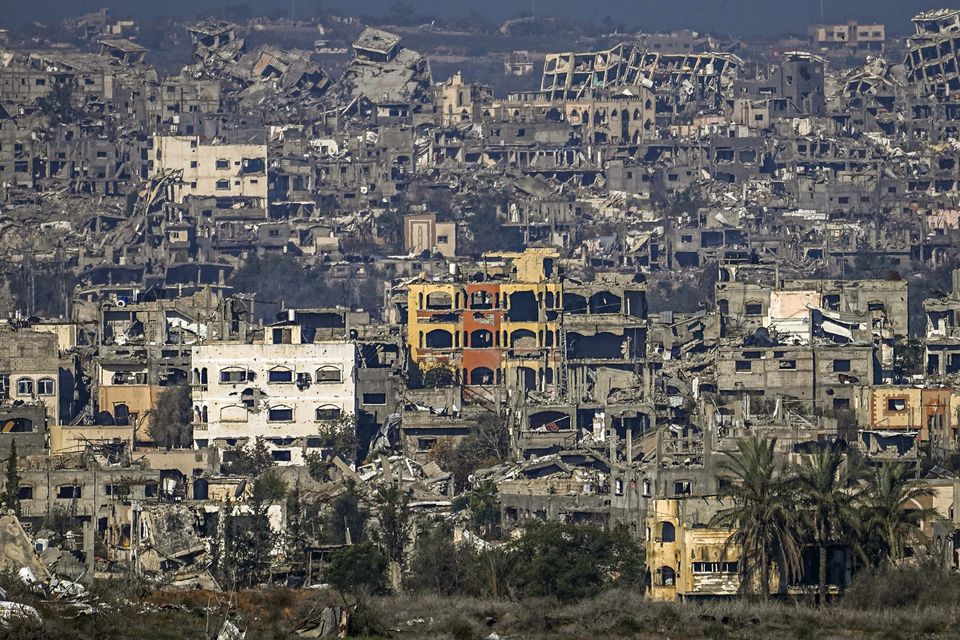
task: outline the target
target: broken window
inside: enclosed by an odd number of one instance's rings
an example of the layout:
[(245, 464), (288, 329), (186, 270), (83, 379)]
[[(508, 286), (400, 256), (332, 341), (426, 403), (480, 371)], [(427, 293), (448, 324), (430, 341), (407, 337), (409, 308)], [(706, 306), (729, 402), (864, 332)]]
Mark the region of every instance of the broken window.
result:
[(270, 370), (268, 373), (268, 381), (271, 383), (293, 383), (293, 371), (283, 367), (278, 367)]
[(342, 379), (342, 374), (340, 368), (332, 365), (325, 365), (316, 370), (316, 383), (339, 383)]
[(735, 366), (735, 371), (751, 371), (752, 367), (752, 363), (748, 360), (737, 360)]
[(324, 405), (316, 409), (316, 421), (334, 421), (339, 419), (342, 414), (342, 408), (332, 405)]
[(669, 567), (659, 567), (654, 574), (654, 582), (655, 586), (667, 586), (671, 587), (675, 585), (675, 571)]
[(736, 574), (738, 571), (738, 562), (692, 562), (692, 572), (695, 574)]
[(756, 302), (750, 302), (745, 305), (745, 314), (748, 316), (758, 316), (762, 315), (762, 310), (763, 306), (762, 303)]
[(32, 379), (28, 378), (21, 378), (17, 380), (17, 396), (33, 396), (34, 383)]
[(887, 411), (900, 412), (906, 410), (906, 399), (902, 398), (889, 398), (887, 401)]
[(659, 523), (659, 535), (657, 540), (658, 542), (669, 543), (675, 542), (675, 527), (671, 522), (666, 521)]
[(445, 309), (451, 309), (453, 305), (452, 297), (447, 292), (434, 292), (427, 295), (427, 308), (432, 310)]
[(292, 344), (292, 332), (291, 328), (274, 328), (272, 334), (273, 340), (273, 344)]
[(246, 370), (241, 368), (228, 368), (220, 371), (220, 382), (223, 384), (230, 384), (244, 382), (248, 378)]
[(82, 487), (79, 485), (62, 485), (57, 488), (57, 499), (80, 499), (82, 496)]
[(687, 480), (680, 480), (674, 482), (674, 496), (691, 495), (691, 482)]
[(796, 370), (796, 360), (784, 360), (779, 363), (779, 370)]
[(55, 381), (51, 378), (42, 378), (37, 383), (37, 389), (38, 395), (45, 396), (51, 396), (55, 394)]
[(4, 419), (0, 419), (0, 432), (5, 433), (31, 433), (35, 432), (33, 421), (27, 418), (16, 417), (18, 418)]
[(18, 487), (17, 498), (19, 500), (33, 500), (33, 487), (29, 485), (22, 485)]
[(479, 329), (470, 333), (470, 346), (473, 348), (489, 348), (493, 346), (493, 334), (491, 331), (484, 329)]
[(130, 419), (131, 416), (128, 405), (124, 403), (119, 403), (114, 405), (114, 423), (117, 425), (127, 425), (131, 424)]
[(426, 334), (426, 347), (432, 349), (447, 349), (453, 347), (453, 341), (451, 333), (448, 331), (437, 329)]
[(292, 455), (290, 450), (273, 450), (271, 453), (271, 457), (274, 461), (281, 462), (290, 462), (292, 459)]
[(274, 407), (271, 407), (268, 412), (268, 422), (292, 422), (294, 413), (292, 407), (282, 406), (278, 406)]
[(230, 190), (230, 180), (218, 180), (216, 183), (216, 190)]
[(216, 170), (229, 170), (230, 166), (230, 161), (227, 159), (216, 159)]

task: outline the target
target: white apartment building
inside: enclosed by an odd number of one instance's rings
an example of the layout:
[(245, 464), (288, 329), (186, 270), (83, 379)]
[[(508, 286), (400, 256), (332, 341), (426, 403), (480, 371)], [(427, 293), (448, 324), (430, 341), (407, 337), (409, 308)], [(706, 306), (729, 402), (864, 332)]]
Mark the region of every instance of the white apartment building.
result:
[(171, 198), (179, 204), (187, 196), (248, 198), (256, 200), (259, 207), (266, 207), (268, 193), (267, 170), (267, 148), (265, 144), (214, 144), (208, 143), (195, 136), (154, 136), (151, 154), (151, 177), (170, 171), (182, 171), (182, 180), (172, 187)]
[(252, 442), (258, 437), (264, 438), (278, 464), (303, 464), (303, 455), (311, 449), (321, 447), (318, 436), (341, 424), (344, 417), (356, 415), (355, 348), (351, 342), (321, 342), (301, 344), (299, 326), (267, 328), (265, 341), (256, 344), (221, 342), (192, 347), (193, 368), (194, 444), (198, 449), (209, 445), (230, 448)]

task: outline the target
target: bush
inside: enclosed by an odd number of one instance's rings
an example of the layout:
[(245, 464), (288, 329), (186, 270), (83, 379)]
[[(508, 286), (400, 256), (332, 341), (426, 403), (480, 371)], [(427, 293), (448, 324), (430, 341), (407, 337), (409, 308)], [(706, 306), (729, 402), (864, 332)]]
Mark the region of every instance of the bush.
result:
[(387, 558), (373, 543), (367, 542), (342, 548), (331, 553), (329, 565), (324, 572), (324, 579), (339, 591), (354, 594), (362, 592), (383, 593), (387, 592)]
[(872, 611), (897, 608), (936, 607), (953, 608), (960, 599), (960, 576), (946, 573), (934, 561), (910, 566), (884, 566), (863, 571), (856, 576), (847, 591), (842, 603), (845, 608)]
[(604, 589), (619, 585), (640, 582), (644, 574), (642, 552), (627, 534), (619, 531), (609, 532), (595, 527), (549, 523), (538, 523), (526, 529), (523, 536), (511, 544), (511, 553), (514, 563), (512, 583), (519, 594), (526, 596), (551, 596), (567, 602), (598, 595)]
[(478, 577), (481, 571), (479, 555), (471, 546), (454, 543), (450, 527), (440, 524), (419, 535), (410, 563), (410, 574), (405, 583), (405, 587), (415, 592), (449, 595), (477, 595), (480, 591)]

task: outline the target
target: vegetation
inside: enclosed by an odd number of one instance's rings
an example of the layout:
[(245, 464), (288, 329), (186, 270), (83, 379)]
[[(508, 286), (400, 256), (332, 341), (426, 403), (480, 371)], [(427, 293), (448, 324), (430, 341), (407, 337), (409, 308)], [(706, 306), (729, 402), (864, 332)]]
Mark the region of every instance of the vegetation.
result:
[(842, 447), (825, 447), (797, 469), (796, 481), (797, 505), (801, 513), (805, 514), (804, 523), (817, 546), (818, 554), (818, 601), (824, 605), (827, 600), (827, 558), (828, 544), (842, 540), (844, 533), (854, 530), (858, 516), (856, 506), (858, 491), (856, 484), (858, 473), (845, 465)]
[(273, 504), (285, 500), (287, 489), (286, 485), (275, 469), (269, 469), (254, 481), (252, 495), (247, 503), (249, 509), (224, 509), (224, 546), (218, 569), (222, 581), (234, 587), (253, 586), (262, 582), (268, 574), (272, 560), (271, 555), (279, 540), (269, 523), (269, 507)]
[(515, 566), (512, 581), (517, 591), (527, 597), (550, 596), (566, 602), (595, 596), (606, 588), (622, 584), (636, 584), (643, 579), (643, 556), (639, 548), (625, 532), (609, 532), (592, 526), (574, 526), (557, 523), (544, 523), (528, 527), (522, 536), (512, 543), (510, 553)]
[(885, 559), (896, 563), (903, 559), (907, 543), (921, 543), (919, 525), (921, 521), (937, 517), (937, 513), (933, 509), (912, 507), (908, 509), (903, 505), (933, 494), (931, 490), (912, 483), (915, 473), (912, 466), (904, 463), (884, 465), (876, 469), (866, 491), (862, 506), (862, 533), (868, 561), (879, 566)]
[(17, 464), (18, 460), (16, 446), (16, 440), (12, 438), (6, 464), (6, 468), (2, 504), (5, 509), (9, 510), (13, 510), (19, 515), (20, 511), (19, 488), (21, 478), (18, 471)]
[(359, 496), (355, 482), (347, 481), (343, 490), (333, 502), (328, 512), (324, 529), (326, 541), (337, 544), (344, 544), (350, 541), (354, 543), (362, 541), (364, 537), (364, 529), (368, 516), (368, 512), (361, 508)]
[(152, 420), (149, 430), (150, 436), (154, 442), (168, 450), (192, 446), (193, 434), (192, 419), (192, 403), (189, 385), (182, 384), (168, 387), (159, 395), (155, 408), (152, 412)]
[(355, 594), (364, 591), (372, 593), (387, 593), (387, 558), (377, 546), (370, 542), (366, 542), (356, 545), (348, 546), (331, 553), (329, 566), (324, 572), (324, 579), (335, 588), (342, 592)]
[(740, 569), (742, 589), (754, 588), (763, 599), (770, 595), (772, 567), (778, 569), (781, 586), (800, 576), (802, 547), (812, 545), (818, 552), (818, 601), (825, 605), (827, 596), (827, 552), (830, 545), (845, 545), (854, 551), (864, 565), (875, 568), (900, 565), (909, 550), (921, 550), (924, 541), (919, 524), (941, 517), (934, 509), (919, 506), (932, 492), (914, 482), (915, 467), (902, 463), (885, 464), (867, 475), (839, 446), (826, 446), (801, 465), (778, 468), (775, 461), (776, 440), (752, 437), (740, 441), (736, 452), (728, 453), (723, 465), (724, 473), (732, 480), (722, 491), (733, 505), (718, 513), (711, 524), (734, 529), (729, 543), (741, 549)]
[(777, 468), (775, 452), (776, 440), (763, 440), (752, 437), (738, 441), (738, 452), (730, 453), (722, 466), (723, 472), (736, 479), (726, 486), (722, 493), (732, 501), (733, 506), (717, 514), (712, 524), (735, 529), (729, 541), (741, 550), (739, 567), (742, 589), (754, 584), (762, 598), (769, 598), (771, 581), (770, 576), (771, 564), (776, 562), (786, 580), (800, 572), (800, 544), (797, 533), (799, 523), (798, 514), (794, 507), (789, 478)]
[(517, 251), (523, 249), (523, 235), (517, 228), (503, 226), (500, 221), (500, 212), (506, 210), (507, 202), (505, 195), (488, 192), (481, 194), (471, 194), (464, 209), (469, 212), (466, 219), (468, 235), (465, 244), (465, 253), (477, 256), (487, 252)]
[(434, 451), (438, 461), (443, 468), (453, 473), (456, 487), (459, 491), (465, 490), (470, 485), (469, 478), (476, 470), (505, 461), (509, 455), (509, 435), (505, 421), (499, 415), (492, 413), (485, 413), (471, 427), (469, 434), (456, 446), (441, 445)]
[(375, 497), (376, 504), (378, 509), (379, 525), (377, 532), (377, 537), (388, 559), (393, 562), (402, 563), (404, 559), (412, 528), (410, 505), (410, 494), (398, 484), (379, 488)]

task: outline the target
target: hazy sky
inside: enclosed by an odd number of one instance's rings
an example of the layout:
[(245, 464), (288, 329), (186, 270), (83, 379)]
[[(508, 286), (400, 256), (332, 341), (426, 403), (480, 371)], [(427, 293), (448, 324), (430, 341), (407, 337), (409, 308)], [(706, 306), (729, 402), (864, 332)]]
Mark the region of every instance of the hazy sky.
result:
[[(625, 28), (640, 26), (646, 31), (685, 27), (722, 33), (748, 34), (761, 33), (803, 32), (808, 24), (820, 21), (821, 0), (533, 0), (537, 14), (562, 14), (599, 20), (608, 15)], [(0, 0), (0, 24), (14, 26), (30, 20), (57, 21), (65, 15), (75, 15), (109, 5), (117, 15), (132, 15), (139, 18), (160, 15), (184, 15), (189, 17), (227, 5), (248, 4), (257, 14), (280, 8), (288, 11), (294, 3), (301, 14), (318, 6), (316, 0)], [(885, 22), (894, 32), (908, 32), (911, 28), (908, 19), (918, 11), (952, 5), (948, 0), (823, 0), (822, 5), (827, 22), (852, 20)], [(439, 15), (466, 14), (475, 11), (496, 21), (530, 9), (532, 0), (407, 0), (419, 13)], [(379, 14), (391, 5), (392, 0), (322, 0), (322, 4), (353, 14)]]

